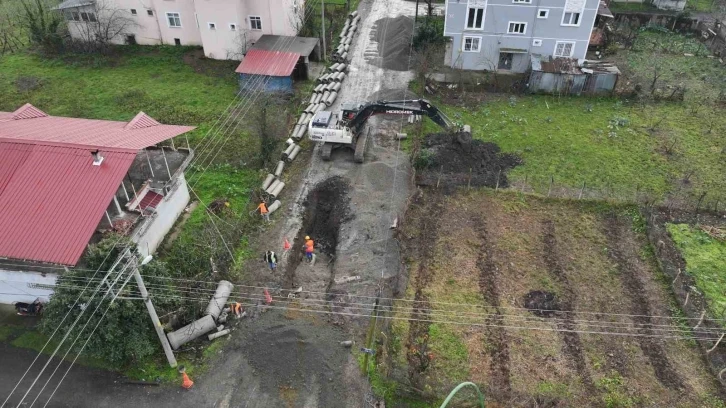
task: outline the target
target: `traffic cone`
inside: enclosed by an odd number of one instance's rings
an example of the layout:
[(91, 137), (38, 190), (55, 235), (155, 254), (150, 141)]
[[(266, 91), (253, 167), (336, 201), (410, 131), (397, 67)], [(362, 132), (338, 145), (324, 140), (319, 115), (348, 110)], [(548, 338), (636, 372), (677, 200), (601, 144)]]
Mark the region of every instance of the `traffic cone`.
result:
[(284, 243), (283, 247), (284, 251), (289, 251), (291, 249), (291, 245), (286, 237), (284, 239)]
[(272, 301), (272, 298), (267, 288), (264, 289), (265, 300), (267, 305), (270, 305)]
[(186, 389), (191, 389), (194, 384), (194, 383), (188, 376), (185, 372), (182, 372), (182, 387)]

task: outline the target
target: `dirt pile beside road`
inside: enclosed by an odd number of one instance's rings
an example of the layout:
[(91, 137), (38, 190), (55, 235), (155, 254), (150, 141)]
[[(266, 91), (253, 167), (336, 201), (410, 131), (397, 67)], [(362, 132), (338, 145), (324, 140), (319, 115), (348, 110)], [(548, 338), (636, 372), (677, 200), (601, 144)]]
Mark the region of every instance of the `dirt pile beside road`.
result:
[(523, 163), (522, 159), (515, 154), (501, 153), (498, 145), (490, 142), (484, 142), (472, 139), (471, 134), (464, 132), (457, 133), (435, 133), (427, 135), (422, 143), (421, 151), (415, 159), (414, 164), (418, 171), (417, 180), (417, 185), (451, 187), (465, 185), (494, 187), (498, 186), (503, 188), (508, 186), (507, 171)]
[(402, 16), (394, 18), (384, 18), (376, 21), (378, 49), (380, 58), (380, 65), (382, 68), (400, 71), (405, 71), (409, 70), (411, 51), (411, 43), (414, 25), (413, 21), (410, 17)]

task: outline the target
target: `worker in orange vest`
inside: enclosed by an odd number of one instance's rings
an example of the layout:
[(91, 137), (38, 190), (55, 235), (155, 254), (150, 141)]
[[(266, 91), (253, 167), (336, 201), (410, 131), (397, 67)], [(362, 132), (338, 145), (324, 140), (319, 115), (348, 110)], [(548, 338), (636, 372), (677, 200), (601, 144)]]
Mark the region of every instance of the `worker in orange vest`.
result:
[(238, 302), (236, 302), (231, 305), (231, 309), (234, 314), (239, 318), (241, 316), (242, 310), (242, 305)]
[(306, 257), (309, 262), (312, 262), (314, 254), (314, 242), (309, 236), (305, 236), (305, 242), (304, 246)]
[(257, 209), (260, 213), (263, 219), (268, 222), (270, 221), (269, 216), (269, 212), (265, 201), (263, 201), (258, 205)]

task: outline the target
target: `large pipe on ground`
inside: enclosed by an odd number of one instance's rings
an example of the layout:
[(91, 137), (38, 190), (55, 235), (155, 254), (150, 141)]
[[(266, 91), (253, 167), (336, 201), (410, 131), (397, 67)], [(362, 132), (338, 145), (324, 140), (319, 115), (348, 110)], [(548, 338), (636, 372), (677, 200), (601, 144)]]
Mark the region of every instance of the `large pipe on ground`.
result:
[(281, 160), (283, 160), (288, 157), (294, 148), (296, 144), (292, 144), (288, 146), (282, 154)]
[(356, 10), (354, 11), (349, 14), (349, 18), (352, 19), (356, 18), (358, 15), (358, 11)]
[(323, 102), (320, 102), (316, 108), (316, 113), (320, 111), (325, 109), (327, 107), (325, 103)]
[(313, 91), (314, 93), (318, 93), (321, 92), (321, 91), (324, 86), (324, 84), (320, 83), (322, 84), (320, 84), (315, 87)]
[(210, 301), (205, 311), (205, 315), (210, 315), (216, 320), (220, 315), (226, 304), (228, 298), (234, 286), (231, 282), (224, 280), (219, 282), (214, 295)]
[(275, 200), (268, 208), (268, 213), (271, 214), (277, 210), (281, 207), (281, 201), (279, 200)]
[(331, 92), (329, 96), (325, 101), (325, 103), (327, 106), (331, 106), (335, 100), (337, 96), (338, 93), (336, 92)]
[(347, 66), (345, 63), (339, 63), (336, 69), (338, 72), (342, 72), (346, 70)]
[(313, 103), (316, 105), (319, 104), (319, 103), (322, 98), (323, 94), (321, 93), (317, 93), (315, 99)]
[(215, 319), (210, 315), (206, 315), (201, 318), (177, 330), (166, 335), (169, 342), (173, 349), (177, 350), (180, 346), (201, 336), (216, 328)]
[(311, 102), (304, 110), (305, 113), (310, 113), (312, 112), (312, 108), (314, 107), (314, 104)]
[(300, 146), (295, 146), (297, 147), (293, 150), (288, 158), (288, 162), (292, 162), (299, 153), (301, 150)]
[(340, 63), (336, 63), (332, 65), (329, 68), (328, 67), (329, 71), (334, 72), (339, 70), (337, 68), (339, 64)]
[(312, 92), (309, 100), (309, 104), (313, 104), (314, 102), (315, 96), (316, 98), (316, 93), (314, 92)]
[(275, 176), (279, 178), (281, 175), (283, 171), (285, 162), (283, 161), (279, 161), (276, 167), (275, 172)]
[(275, 188), (275, 189), (270, 192), (270, 195), (274, 197), (278, 197), (285, 185), (285, 183), (284, 182), (280, 182)]
[(297, 123), (298, 124), (302, 125), (306, 124), (306, 119), (308, 115), (307, 113), (302, 113), (300, 118)]
[(332, 91), (336, 92), (340, 92), (339, 91), (342, 85), (340, 82), (336, 82), (333, 87), (332, 90)]
[(301, 126), (296, 132), (294, 136), (292, 137), (298, 140), (302, 139), (304, 136), (307, 130), (307, 127), (305, 127)]
[(268, 188), (265, 192), (269, 195), (271, 195), (272, 191), (282, 182), (278, 179), (276, 179)]
[(262, 189), (265, 190), (269, 187), (272, 182), (274, 181), (275, 177), (273, 174), (269, 174), (268, 172), (268, 174), (264, 181), (262, 185)]
[(219, 331), (208, 335), (208, 340), (211, 341), (215, 339), (226, 335), (230, 333), (230, 329), (224, 329), (226, 330)]

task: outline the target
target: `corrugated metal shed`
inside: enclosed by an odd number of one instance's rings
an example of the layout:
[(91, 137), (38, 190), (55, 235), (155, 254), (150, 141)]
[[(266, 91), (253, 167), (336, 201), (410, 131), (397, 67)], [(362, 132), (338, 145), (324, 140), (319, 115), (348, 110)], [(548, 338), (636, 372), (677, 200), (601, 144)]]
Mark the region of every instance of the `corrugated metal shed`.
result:
[(543, 58), (538, 55), (531, 55), (531, 69), (528, 81), (529, 91), (534, 93), (539, 92), (561, 94), (579, 95), (583, 93), (592, 94), (605, 94), (610, 93), (614, 90), (619, 74), (618, 68), (611, 64), (603, 63), (592, 63), (584, 60), (581, 66), (577, 60), (568, 58)]
[(84, 119), (52, 116), (46, 114), (32, 105), (27, 104), (12, 113), (0, 112), (0, 138), (34, 141), (41, 141), (100, 147), (106, 147), (125, 148), (139, 150), (195, 129), (189, 126), (161, 125), (141, 111), (131, 122)]
[(77, 263), (117, 189), (136, 156), (136, 150), (126, 150), (102, 151), (104, 159), (100, 166), (94, 166), (92, 156), (87, 148), (81, 148), (12, 141), (0, 138), (0, 197), (0, 257), (73, 265)]
[(247, 52), (247, 53), (235, 72), (242, 74), (258, 75), (277, 76), (290, 76), (292, 73), (300, 57), (298, 54), (288, 52), (272, 51), (253, 49)]

